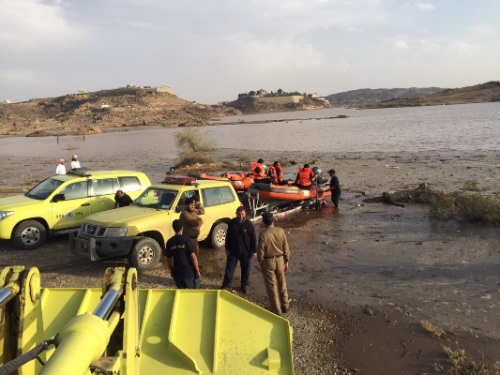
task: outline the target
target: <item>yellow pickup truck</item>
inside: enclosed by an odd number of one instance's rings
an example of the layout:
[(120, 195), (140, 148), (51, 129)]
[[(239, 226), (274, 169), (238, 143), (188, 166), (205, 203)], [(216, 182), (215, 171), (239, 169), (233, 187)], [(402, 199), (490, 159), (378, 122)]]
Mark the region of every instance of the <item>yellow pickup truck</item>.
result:
[(151, 183), (148, 177), (142, 172), (121, 170), (99, 171), (82, 170), (71, 171), (64, 175), (55, 175), (44, 180), (23, 195), (19, 195), (0, 199), (0, 239), (12, 239), (15, 246), (21, 249), (34, 249), (40, 247), (50, 235), (68, 233), (77, 230), (84, 218), (92, 214), (114, 208), (114, 196), (117, 190), (121, 189), (134, 199)]
[(133, 205), (89, 216), (84, 221), (76, 236), (70, 237), (70, 249), (73, 253), (82, 255), (94, 261), (111, 257), (128, 255), (130, 263), (139, 270), (146, 270), (154, 267), (158, 264), (167, 240), (174, 235), (172, 227), (173, 220), (178, 218), (185, 207), (184, 203), (186, 199), (197, 195), (206, 212), (202, 215), (203, 223), (198, 240), (202, 241), (208, 239), (214, 247), (224, 246), (228, 223), (241, 203), (230, 181), (203, 180), (194, 180), (190, 182), (177, 184), (171, 183), (150, 186), (134, 201)]

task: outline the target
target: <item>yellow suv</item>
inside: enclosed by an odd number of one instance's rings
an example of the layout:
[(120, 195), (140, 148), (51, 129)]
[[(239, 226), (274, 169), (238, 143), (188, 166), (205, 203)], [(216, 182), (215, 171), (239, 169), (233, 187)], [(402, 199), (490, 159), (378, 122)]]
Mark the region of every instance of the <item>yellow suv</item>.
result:
[(121, 189), (134, 199), (151, 183), (148, 177), (142, 172), (121, 170), (111, 171), (90, 171), (82, 169), (69, 172), (65, 175), (55, 175), (44, 180), (23, 195), (19, 195), (0, 199), (0, 239), (12, 239), (15, 247), (22, 249), (34, 249), (41, 246), (49, 235), (69, 233), (78, 229), (84, 218), (92, 214), (114, 208), (114, 197), (116, 190)]
[(73, 253), (83, 255), (94, 261), (106, 258), (127, 255), (132, 266), (140, 270), (145, 270), (155, 267), (158, 263), (167, 240), (174, 235), (172, 224), (173, 220), (178, 218), (185, 207), (185, 200), (195, 195), (199, 197), (205, 211), (202, 217), (204, 222), (198, 240), (202, 241), (208, 239), (214, 247), (224, 246), (228, 223), (235, 214), (236, 209), (241, 205), (237, 194), (229, 181), (200, 180), (179, 184), (171, 183), (150, 186), (135, 200), (133, 205), (89, 216), (84, 221), (76, 237), (70, 237), (70, 248)]

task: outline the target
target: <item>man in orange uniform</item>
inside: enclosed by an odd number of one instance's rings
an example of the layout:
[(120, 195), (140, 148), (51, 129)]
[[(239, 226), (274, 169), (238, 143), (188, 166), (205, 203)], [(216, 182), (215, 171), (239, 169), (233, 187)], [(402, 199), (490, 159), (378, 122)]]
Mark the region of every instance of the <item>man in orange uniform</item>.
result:
[(259, 182), (270, 183), (271, 181), (267, 176), (266, 166), (264, 164), (264, 160), (260, 157), (257, 162), (253, 162), (251, 166), (251, 168), (252, 176), (255, 182)]
[(274, 162), (269, 168), (268, 174), (271, 180), (271, 183), (276, 184), (283, 184), (283, 171), (281, 165), (278, 161), (274, 161)]
[(298, 186), (303, 189), (310, 189), (313, 184), (315, 177), (315, 176), (309, 164), (305, 163), (303, 167), (304, 168), (300, 168), (296, 178), (295, 183)]

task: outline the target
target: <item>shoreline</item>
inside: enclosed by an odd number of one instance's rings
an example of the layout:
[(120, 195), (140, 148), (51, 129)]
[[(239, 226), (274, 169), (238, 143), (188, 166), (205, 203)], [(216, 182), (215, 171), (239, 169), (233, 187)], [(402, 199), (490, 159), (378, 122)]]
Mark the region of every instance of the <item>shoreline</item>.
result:
[[(474, 151), (468, 152), (454, 151), (396, 152), (289, 152), (285, 153), (269, 151), (241, 150), (230, 148), (221, 148), (207, 153), (215, 164), (210, 166), (211, 171), (223, 173), (229, 170), (223, 165), (217, 170), (219, 164), (232, 164), (231, 172), (249, 171), (251, 161), (258, 158), (263, 158), (266, 164), (270, 164), (275, 160), (279, 160), (283, 166), (285, 178), (294, 178), (301, 163), (307, 162), (314, 166), (320, 167), (325, 175), (328, 169), (333, 168), (337, 170), (343, 189), (371, 194), (417, 186), (426, 181), (435, 189), (447, 191), (460, 190), (468, 180), (475, 180), (479, 184), (480, 192), (484, 194), (500, 194), (500, 151)], [(18, 156), (5, 155), (0, 163), (4, 172), (0, 180), (4, 186), (23, 186), (37, 179), (41, 180), (51, 175), (54, 171), (60, 156), (56, 155), (52, 158), (43, 157), (34, 160)], [(144, 160), (131, 154), (123, 158), (112, 157), (102, 161), (99, 156), (78, 155), (82, 165), (92, 170), (105, 169), (136, 169), (147, 173), (153, 183), (161, 182), (164, 176), (176, 162), (176, 158), (166, 159), (160, 157)], [(173, 170), (171, 174), (182, 174), (188, 171), (204, 171), (204, 165)]]

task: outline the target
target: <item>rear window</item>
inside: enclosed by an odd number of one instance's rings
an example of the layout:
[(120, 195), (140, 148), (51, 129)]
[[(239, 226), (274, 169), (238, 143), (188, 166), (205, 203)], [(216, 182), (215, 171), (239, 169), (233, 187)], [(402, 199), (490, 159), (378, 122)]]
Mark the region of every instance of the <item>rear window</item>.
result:
[(124, 177), (118, 177), (119, 185), (120, 183), (120, 188), (125, 192), (135, 191), (142, 190), (143, 188), (137, 176), (126, 176)]
[(202, 189), (202, 193), (203, 201), (204, 206), (207, 207), (230, 203), (235, 201), (236, 199), (232, 192), (230, 187), (217, 187), (211, 188)]
[(92, 184), (94, 195), (95, 196), (99, 196), (106, 195), (115, 194), (116, 190), (118, 190), (118, 182), (116, 178), (108, 178), (104, 179), (92, 180)]

